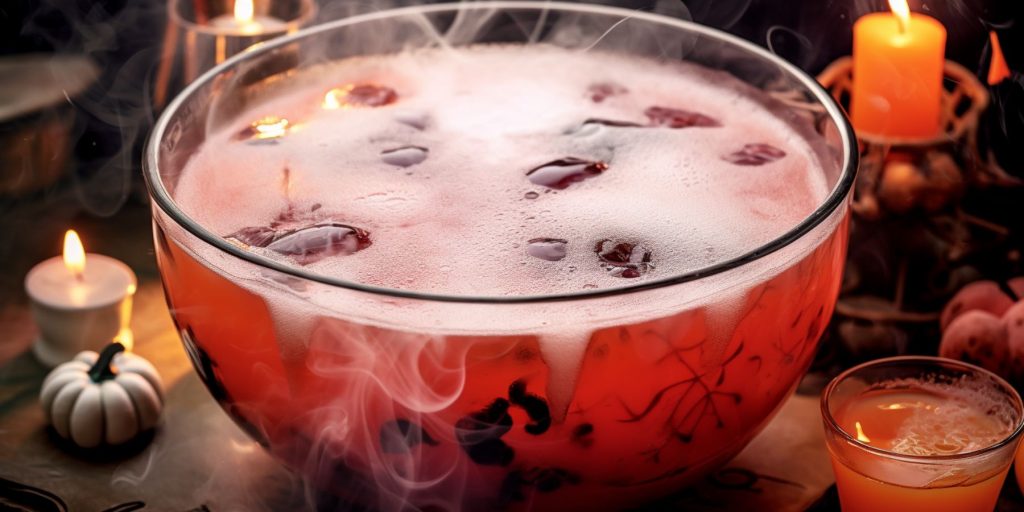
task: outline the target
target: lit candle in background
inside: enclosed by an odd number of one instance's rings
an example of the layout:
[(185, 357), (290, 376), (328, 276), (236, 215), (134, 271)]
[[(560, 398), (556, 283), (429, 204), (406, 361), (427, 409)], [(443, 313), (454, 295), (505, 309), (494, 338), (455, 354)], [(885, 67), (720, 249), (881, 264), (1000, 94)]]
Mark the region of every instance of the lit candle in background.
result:
[(129, 267), (116, 259), (96, 254), (87, 254), (76, 232), (70, 229), (65, 236), (63, 254), (44, 261), (32, 268), (25, 278), (25, 288), (31, 302), (31, 309), (40, 333), (32, 349), (42, 363), (53, 366), (69, 360), (82, 350), (98, 350), (116, 338), (130, 332), (127, 327), (131, 311), (131, 300), (137, 286), (136, 277)]
[(209, 26), (215, 28), (218, 33), (215, 44), (215, 62), (219, 64), (230, 56), (226, 36), (241, 36), (247, 38), (257, 38), (248, 43), (253, 44), (271, 34), (284, 34), (288, 29), (288, 24), (282, 20), (269, 16), (255, 15), (254, 0), (235, 0), (232, 14), (225, 14), (212, 18), (209, 22)]
[(65, 266), (78, 282), (84, 281), (85, 259), (84, 247), (78, 235), (74, 230), (68, 230), (65, 234), (63, 246), (62, 257)]
[(255, 15), (253, 0), (236, 0), (233, 9), (233, 14), (225, 14), (214, 18), (209, 21), (210, 26), (220, 29), (226, 29), (238, 34), (247, 35), (256, 35), (271, 32), (279, 32), (287, 30), (287, 24), (282, 20), (269, 16)]
[(940, 129), (941, 101), (946, 29), (932, 17), (910, 12), (905, 0), (888, 0), (893, 12), (868, 14), (860, 18), (854, 25), (853, 65), (853, 86), (851, 94), (851, 119), (857, 131), (863, 134), (905, 139), (923, 139), (937, 136)]

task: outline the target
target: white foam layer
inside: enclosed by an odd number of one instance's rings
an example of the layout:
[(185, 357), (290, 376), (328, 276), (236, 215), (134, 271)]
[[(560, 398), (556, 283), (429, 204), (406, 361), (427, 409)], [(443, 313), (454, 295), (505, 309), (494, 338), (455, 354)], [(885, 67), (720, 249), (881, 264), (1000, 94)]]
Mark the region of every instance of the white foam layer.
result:
[(896, 381), (893, 386), (913, 385), (918, 388), (909, 400), (888, 405), (911, 410), (911, 414), (900, 427), (897, 437), (892, 441), (891, 451), (902, 454), (924, 456), (940, 456), (971, 452), (983, 449), (998, 443), (1010, 435), (1018, 422), (1012, 405), (1006, 396), (987, 377), (973, 378), (965, 377), (953, 383), (920, 381)]
[[(297, 212), (300, 224), (332, 220), (369, 230), (373, 245), (355, 254), (328, 258), (305, 266), (305, 270), (380, 286), (438, 293), (473, 295), (536, 295), (621, 286), (637, 281), (615, 277), (601, 267), (593, 249), (597, 240), (610, 239), (642, 244), (651, 251), (653, 269), (638, 280), (661, 278), (701, 268), (746, 252), (777, 237), (806, 217), (827, 193), (824, 176), (807, 142), (732, 79), (692, 66), (546, 48), (482, 47), (470, 50), (421, 52), (347, 61), (320, 70), (318, 78), (305, 77), (301, 87), (255, 109), (250, 116), (211, 139), (187, 166), (174, 193), (185, 212), (216, 233), (226, 235), (243, 228), (270, 225), (285, 211)], [(529, 183), (525, 173), (541, 164), (568, 157), (608, 162), (606, 172), (560, 191)], [(722, 126), (679, 129), (592, 126), (578, 131), (585, 119), (598, 118), (647, 124), (644, 110), (652, 106), (686, 109), (714, 117)], [(323, 94), (334, 87), (370, 82), (395, 88), (399, 101), (386, 107), (321, 110)], [(276, 144), (248, 144), (233, 138), (245, 125), (268, 114), (288, 118), (293, 129)], [(761, 166), (737, 166), (720, 158), (750, 143), (768, 143), (787, 152), (783, 159)], [(528, 256), (527, 240), (544, 237), (569, 240), (566, 257), (557, 263)], [(387, 163), (380, 153), (408, 146), (428, 148), (426, 160), (404, 167)], [(629, 91), (597, 103), (590, 99), (589, 86), (613, 81)], [(265, 250), (261, 253), (291, 264), (300, 263)]]

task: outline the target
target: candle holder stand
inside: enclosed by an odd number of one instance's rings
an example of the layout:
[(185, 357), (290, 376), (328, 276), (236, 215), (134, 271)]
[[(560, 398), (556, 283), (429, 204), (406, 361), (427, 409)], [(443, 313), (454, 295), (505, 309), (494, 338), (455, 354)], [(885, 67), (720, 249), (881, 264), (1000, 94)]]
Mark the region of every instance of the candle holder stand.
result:
[[(1001, 278), (1021, 272), (1021, 253), (1007, 215), (1019, 215), (1019, 207), (1005, 206), (1021, 200), (1022, 182), (999, 167), (993, 156), (979, 148), (979, 125), (989, 104), (989, 91), (971, 72), (956, 63), (946, 61), (940, 134), (928, 140), (909, 140), (858, 134), (861, 160), (852, 206), (853, 213), (848, 258), (835, 318), (825, 336), (816, 369), (829, 374), (860, 361), (904, 353), (935, 354), (940, 337), (937, 319), (944, 305), (963, 284), (982, 278)], [(840, 104), (848, 107), (852, 82), (852, 58), (846, 57), (831, 64), (817, 78)]]

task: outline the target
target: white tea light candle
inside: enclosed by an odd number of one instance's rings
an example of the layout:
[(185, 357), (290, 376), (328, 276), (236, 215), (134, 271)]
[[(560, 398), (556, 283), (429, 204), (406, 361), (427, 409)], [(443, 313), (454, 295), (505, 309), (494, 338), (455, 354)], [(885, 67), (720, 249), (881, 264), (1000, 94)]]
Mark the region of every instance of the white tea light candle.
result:
[(128, 323), (131, 310), (131, 300), (137, 286), (136, 276), (127, 265), (113, 258), (97, 254), (86, 254), (79, 238), (72, 229), (65, 236), (63, 256), (45, 260), (30, 270), (25, 281), (25, 289), (30, 299), (33, 316), (39, 329), (39, 336), (33, 346), (34, 353), (43, 364), (52, 367), (69, 360), (83, 350), (98, 350), (115, 339)]

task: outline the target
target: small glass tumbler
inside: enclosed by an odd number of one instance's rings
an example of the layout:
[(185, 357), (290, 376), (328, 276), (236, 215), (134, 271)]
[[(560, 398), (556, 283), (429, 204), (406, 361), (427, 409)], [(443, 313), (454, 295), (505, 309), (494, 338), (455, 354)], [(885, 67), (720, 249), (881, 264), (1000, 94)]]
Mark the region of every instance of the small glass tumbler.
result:
[(1017, 448), (1024, 423), (1024, 406), (1018, 393), (1003, 379), (981, 368), (957, 361), (931, 357), (896, 357), (869, 362), (846, 371), (831, 382), (822, 395), (822, 414), (842, 509), (846, 512), (897, 510), (905, 512), (976, 512), (993, 510)]

